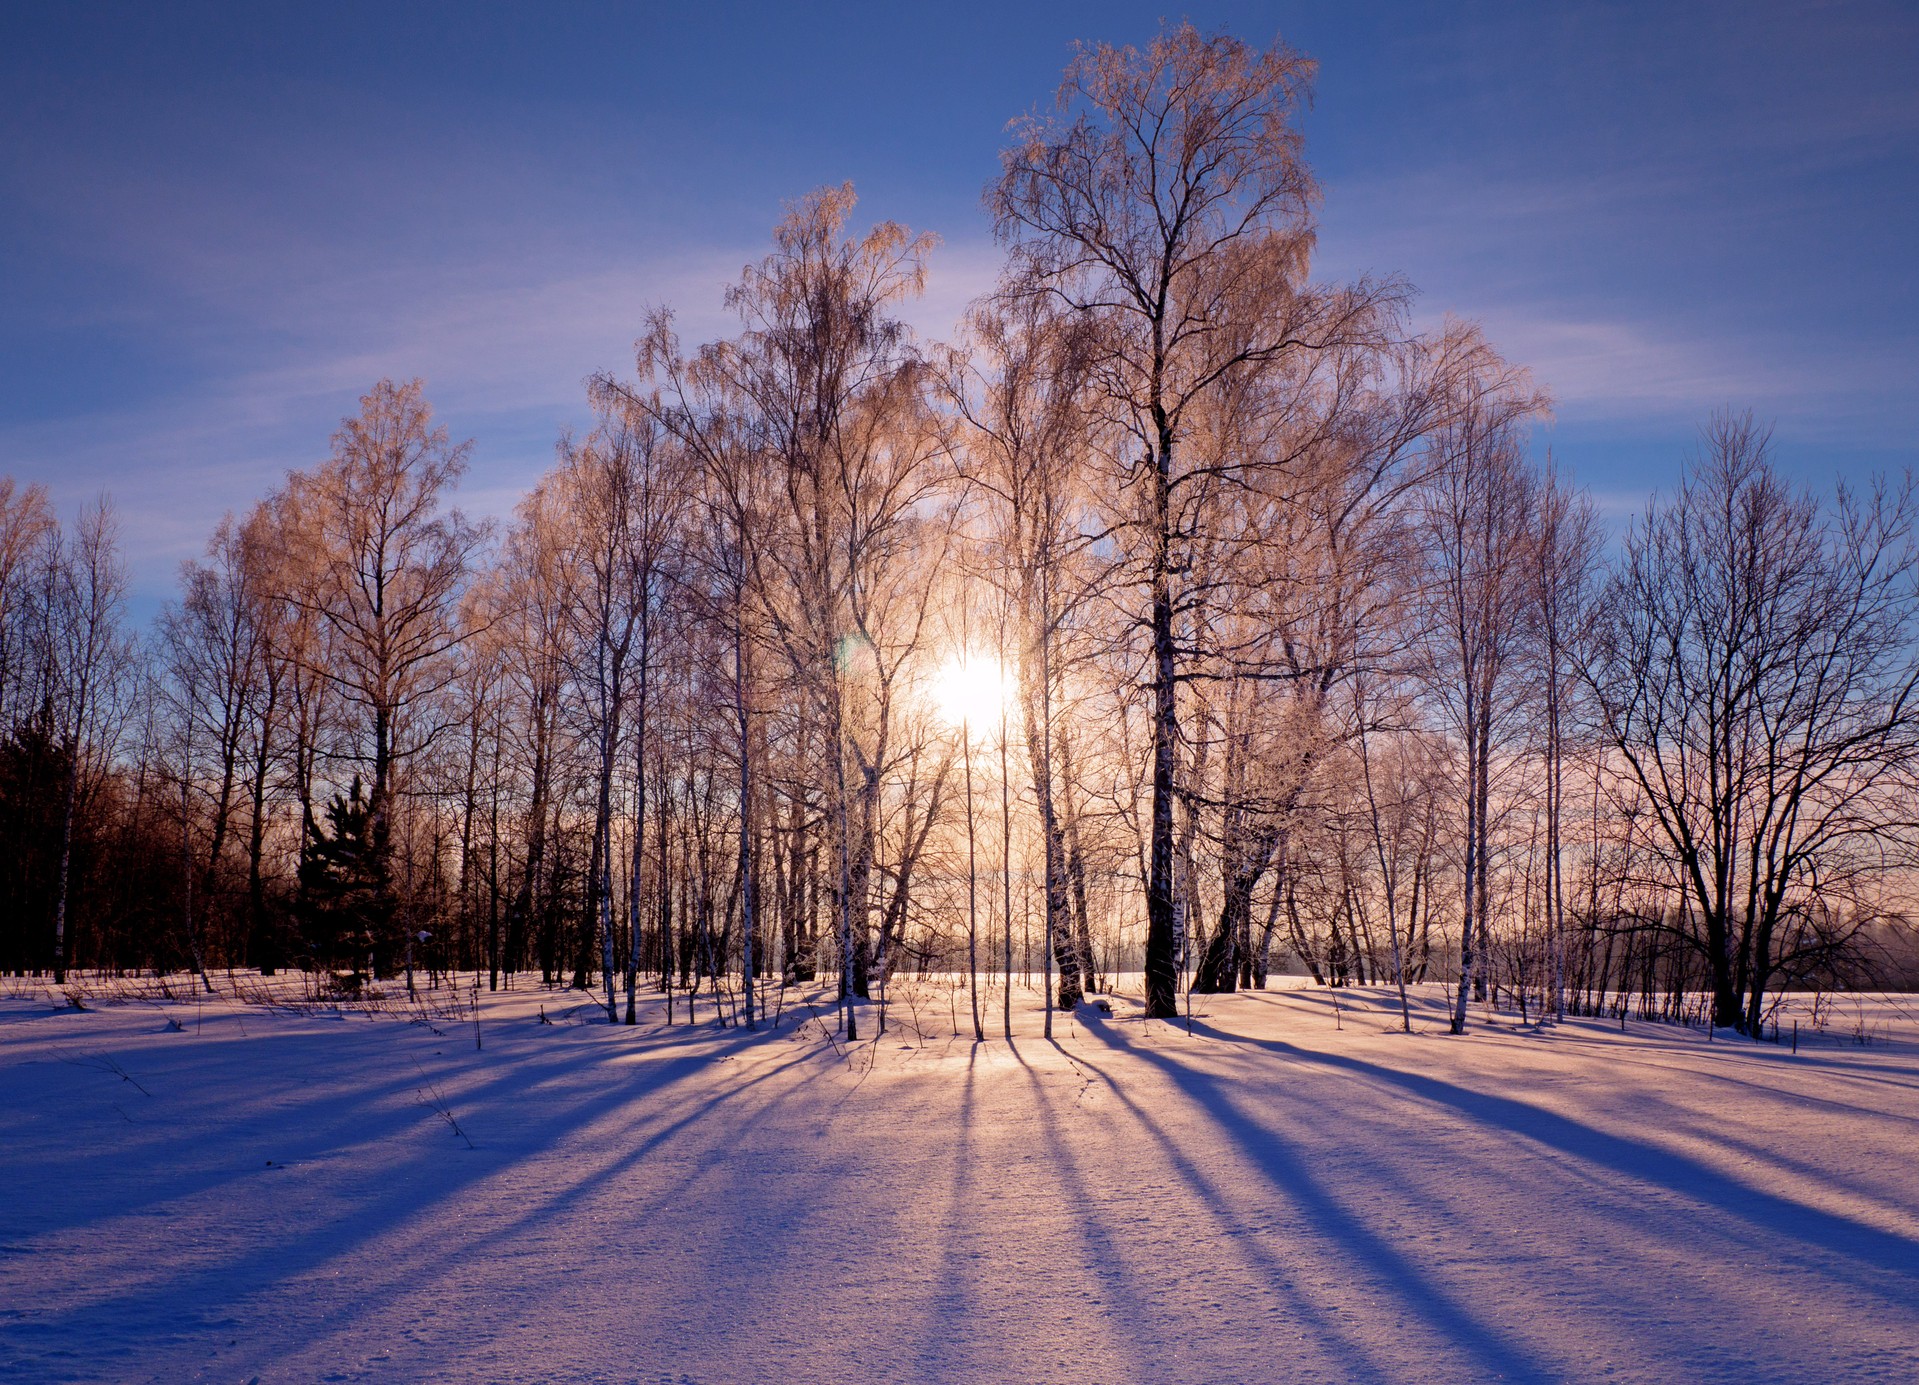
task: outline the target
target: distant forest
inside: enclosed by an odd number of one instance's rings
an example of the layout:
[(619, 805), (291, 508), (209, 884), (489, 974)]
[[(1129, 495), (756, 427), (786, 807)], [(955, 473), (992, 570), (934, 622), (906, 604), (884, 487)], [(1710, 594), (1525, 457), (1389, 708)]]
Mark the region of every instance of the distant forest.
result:
[(1297, 124), (1314, 70), (1306, 57), (1179, 25), (1139, 47), (1084, 46), (1051, 105), (1013, 126), (988, 198), (1004, 269), (950, 346), (920, 341), (902, 321), (934, 242), (889, 221), (858, 231), (850, 185), (800, 196), (726, 296), (738, 333), (692, 345), (664, 309), (636, 323), (637, 359), (589, 382), (592, 430), (560, 438), (555, 462), (499, 530), (454, 508), (467, 449), (435, 424), (420, 381), (374, 384), (321, 461), (219, 526), (151, 631), (129, 629), (114, 515), (104, 501), (63, 526), (40, 487), (0, 488), (0, 969), (34, 975), (88, 969), (305, 969), (319, 989), (352, 995), (412, 967), (584, 988), (629, 1023), (638, 987), (664, 986), (743, 1024), (776, 984), (837, 985), (847, 1033), (892, 980), (929, 973), (1037, 974), (1062, 1008), (1139, 971), (1149, 1015), (1293, 970), (1329, 986), (1447, 982), (1455, 1033), (1488, 994), (1537, 1016), (1633, 1009), (1760, 1032), (1781, 989), (1914, 982), (1910, 907), (1919, 783), (1919, 568), (1910, 480), (1814, 494), (1783, 479), (1752, 416), (1716, 415), (1667, 494), (1617, 535), (1533, 447), (1549, 396), (1467, 321), (1416, 331), (1404, 281), (1312, 277), (1317, 193)]

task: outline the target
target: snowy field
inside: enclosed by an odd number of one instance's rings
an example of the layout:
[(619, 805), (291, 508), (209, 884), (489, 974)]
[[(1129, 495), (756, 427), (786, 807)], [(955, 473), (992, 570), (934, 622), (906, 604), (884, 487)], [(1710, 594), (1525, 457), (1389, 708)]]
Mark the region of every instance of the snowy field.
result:
[(1447, 1038), (1435, 990), (1420, 995), (1414, 1036), (1392, 1033), (1386, 995), (1292, 989), (1204, 1000), (1192, 1028), (1140, 1021), (1133, 1003), (1060, 1021), (1057, 1044), (1040, 1039), (1033, 994), (1021, 995), (1017, 1043), (952, 1038), (950, 992), (935, 985), (879, 1039), (844, 1048), (790, 998), (775, 1032), (663, 1025), (656, 1002), (636, 1029), (608, 1028), (573, 994), (532, 989), (482, 998), (479, 1028), (441, 993), (413, 1015), (123, 997), (77, 1012), (17, 983), (0, 1001), (0, 1379), (28, 1381), (1216, 1382), (1919, 1381), (1919, 1023), (1891, 1000), (1803, 1019), (1799, 1052), (1641, 1022), (1522, 1029), (1509, 1017)]

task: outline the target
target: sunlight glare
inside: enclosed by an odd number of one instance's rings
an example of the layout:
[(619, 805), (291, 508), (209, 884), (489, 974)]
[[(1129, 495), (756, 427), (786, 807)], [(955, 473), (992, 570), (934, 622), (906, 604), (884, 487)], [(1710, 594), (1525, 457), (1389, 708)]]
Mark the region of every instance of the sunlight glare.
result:
[(952, 726), (981, 728), (998, 722), (1011, 700), (1010, 681), (1002, 662), (988, 654), (953, 655), (939, 670), (932, 685), (933, 696), (942, 717)]

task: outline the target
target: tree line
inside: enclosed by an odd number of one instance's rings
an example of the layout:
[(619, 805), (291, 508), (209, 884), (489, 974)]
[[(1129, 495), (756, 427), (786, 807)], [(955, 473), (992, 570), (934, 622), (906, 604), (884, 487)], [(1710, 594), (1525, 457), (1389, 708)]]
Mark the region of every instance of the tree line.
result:
[(1539, 1013), (1684, 1013), (1704, 993), (1712, 1022), (1758, 1034), (1780, 989), (1883, 977), (1905, 929), (1919, 726), (1912, 490), (1903, 482), (1814, 496), (1783, 479), (1750, 416), (1716, 415), (1676, 487), (1610, 543), (1590, 501), (1531, 451), (1550, 399), (1467, 322), (1415, 331), (1405, 282), (1312, 277), (1317, 192), (1297, 127), (1314, 68), (1299, 54), (1177, 25), (1143, 47), (1083, 47), (1050, 108), (1016, 122), (988, 198), (1005, 265), (950, 346), (922, 342), (903, 320), (935, 242), (888, 221), (858, 233), (850, 185), (800, 197), (726, 295), (737, 333), (689, 345), (663, 308), (641, 323), (635, 362), (587, 383), (591, 415), (502, 527), (472, 522), (453, 505), (468, 450), (435, 424), (421, 382), (378, 382), (333, 437), (328, 458), (220, 525), (151, 632), (130, 631), (112, 511), (102, 502), (63, 527), (40, 488), (0, 484), (0, 968), (65, 977), (71, 968), (297, 969), (343, 992), (418, 966), (577, 986), (631, 1024), (640, 987), (750, 1027), (776, 985), (835, 986), (846, 1034), (899, 977), (964, 974), (975, 1035), (1010, 1026), (1015, 976), (1037, 972), (1048, 1013), (1137, 970), (1149, 1015), (1298, 966), (1324, 985), (1449, 983), (1455, 1033), (1477, 995)]

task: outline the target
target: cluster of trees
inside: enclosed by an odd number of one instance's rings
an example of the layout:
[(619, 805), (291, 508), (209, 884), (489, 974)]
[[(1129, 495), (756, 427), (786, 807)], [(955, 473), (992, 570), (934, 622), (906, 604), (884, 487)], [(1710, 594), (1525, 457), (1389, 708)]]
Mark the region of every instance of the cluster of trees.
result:
[(110, 515), (96, 508), (64, 536), (39, 492), (0, 491), (0, 966), (18, 968), (300, 966), (348, 987), (417, 963), (599, 989), (609, 1019), (632, 1019), (642, 981), (749, 1025), (774, 981), (835, 980), (846, 1026), (900, 974), (965, 973), (979, 1036), (995, 990), (1008, 1030), (1014, 974), (1038, 968), (1049, 1008), (1140, 969), (1149, 1014), (1176, 1015), (1182, 991), (1232, 991), (1294, 962), (1325, 984), (1452, 982), (1455, 1031), (1488, 992), (1540, 1011), (1679, 1008), (1703, 991), (1716, 1022), (1756, 1033), (1781, 985), (1854, 981), (1901, 924), (1919, 747), (1912, 496), (1899, 487), (1817, 501), (1782, 481), (1749, 419), (1717, 418), (1679, 486), (1609, 550), (1590, 503), (1528, 454), (1546, 398), (1469, 324), (1414, 332), (1402, 282), (1312, 279), (1315, 191), (1296, 128), (1312, 65), (1180, 25), (1143, 48), (1086, 48), (1068, 70), (1056, 109), (1018, 124), (989, 197), (1006, 268), (951, 348), (920, 343), (902, 319), (933, 243), (889, 222), (855, 235), (850, 187), (801, 198), (727, 295), (737, 335), (688, 347), (663, 310), (643, 325), (634, 371), (590, 381), (592, 416), (498, 534), (450, 506), (466, 453), (433, 424), (420, 384), (379, 383), (334, 437), (330, 458), (219, 528), (149, 640), (125, 634)]

